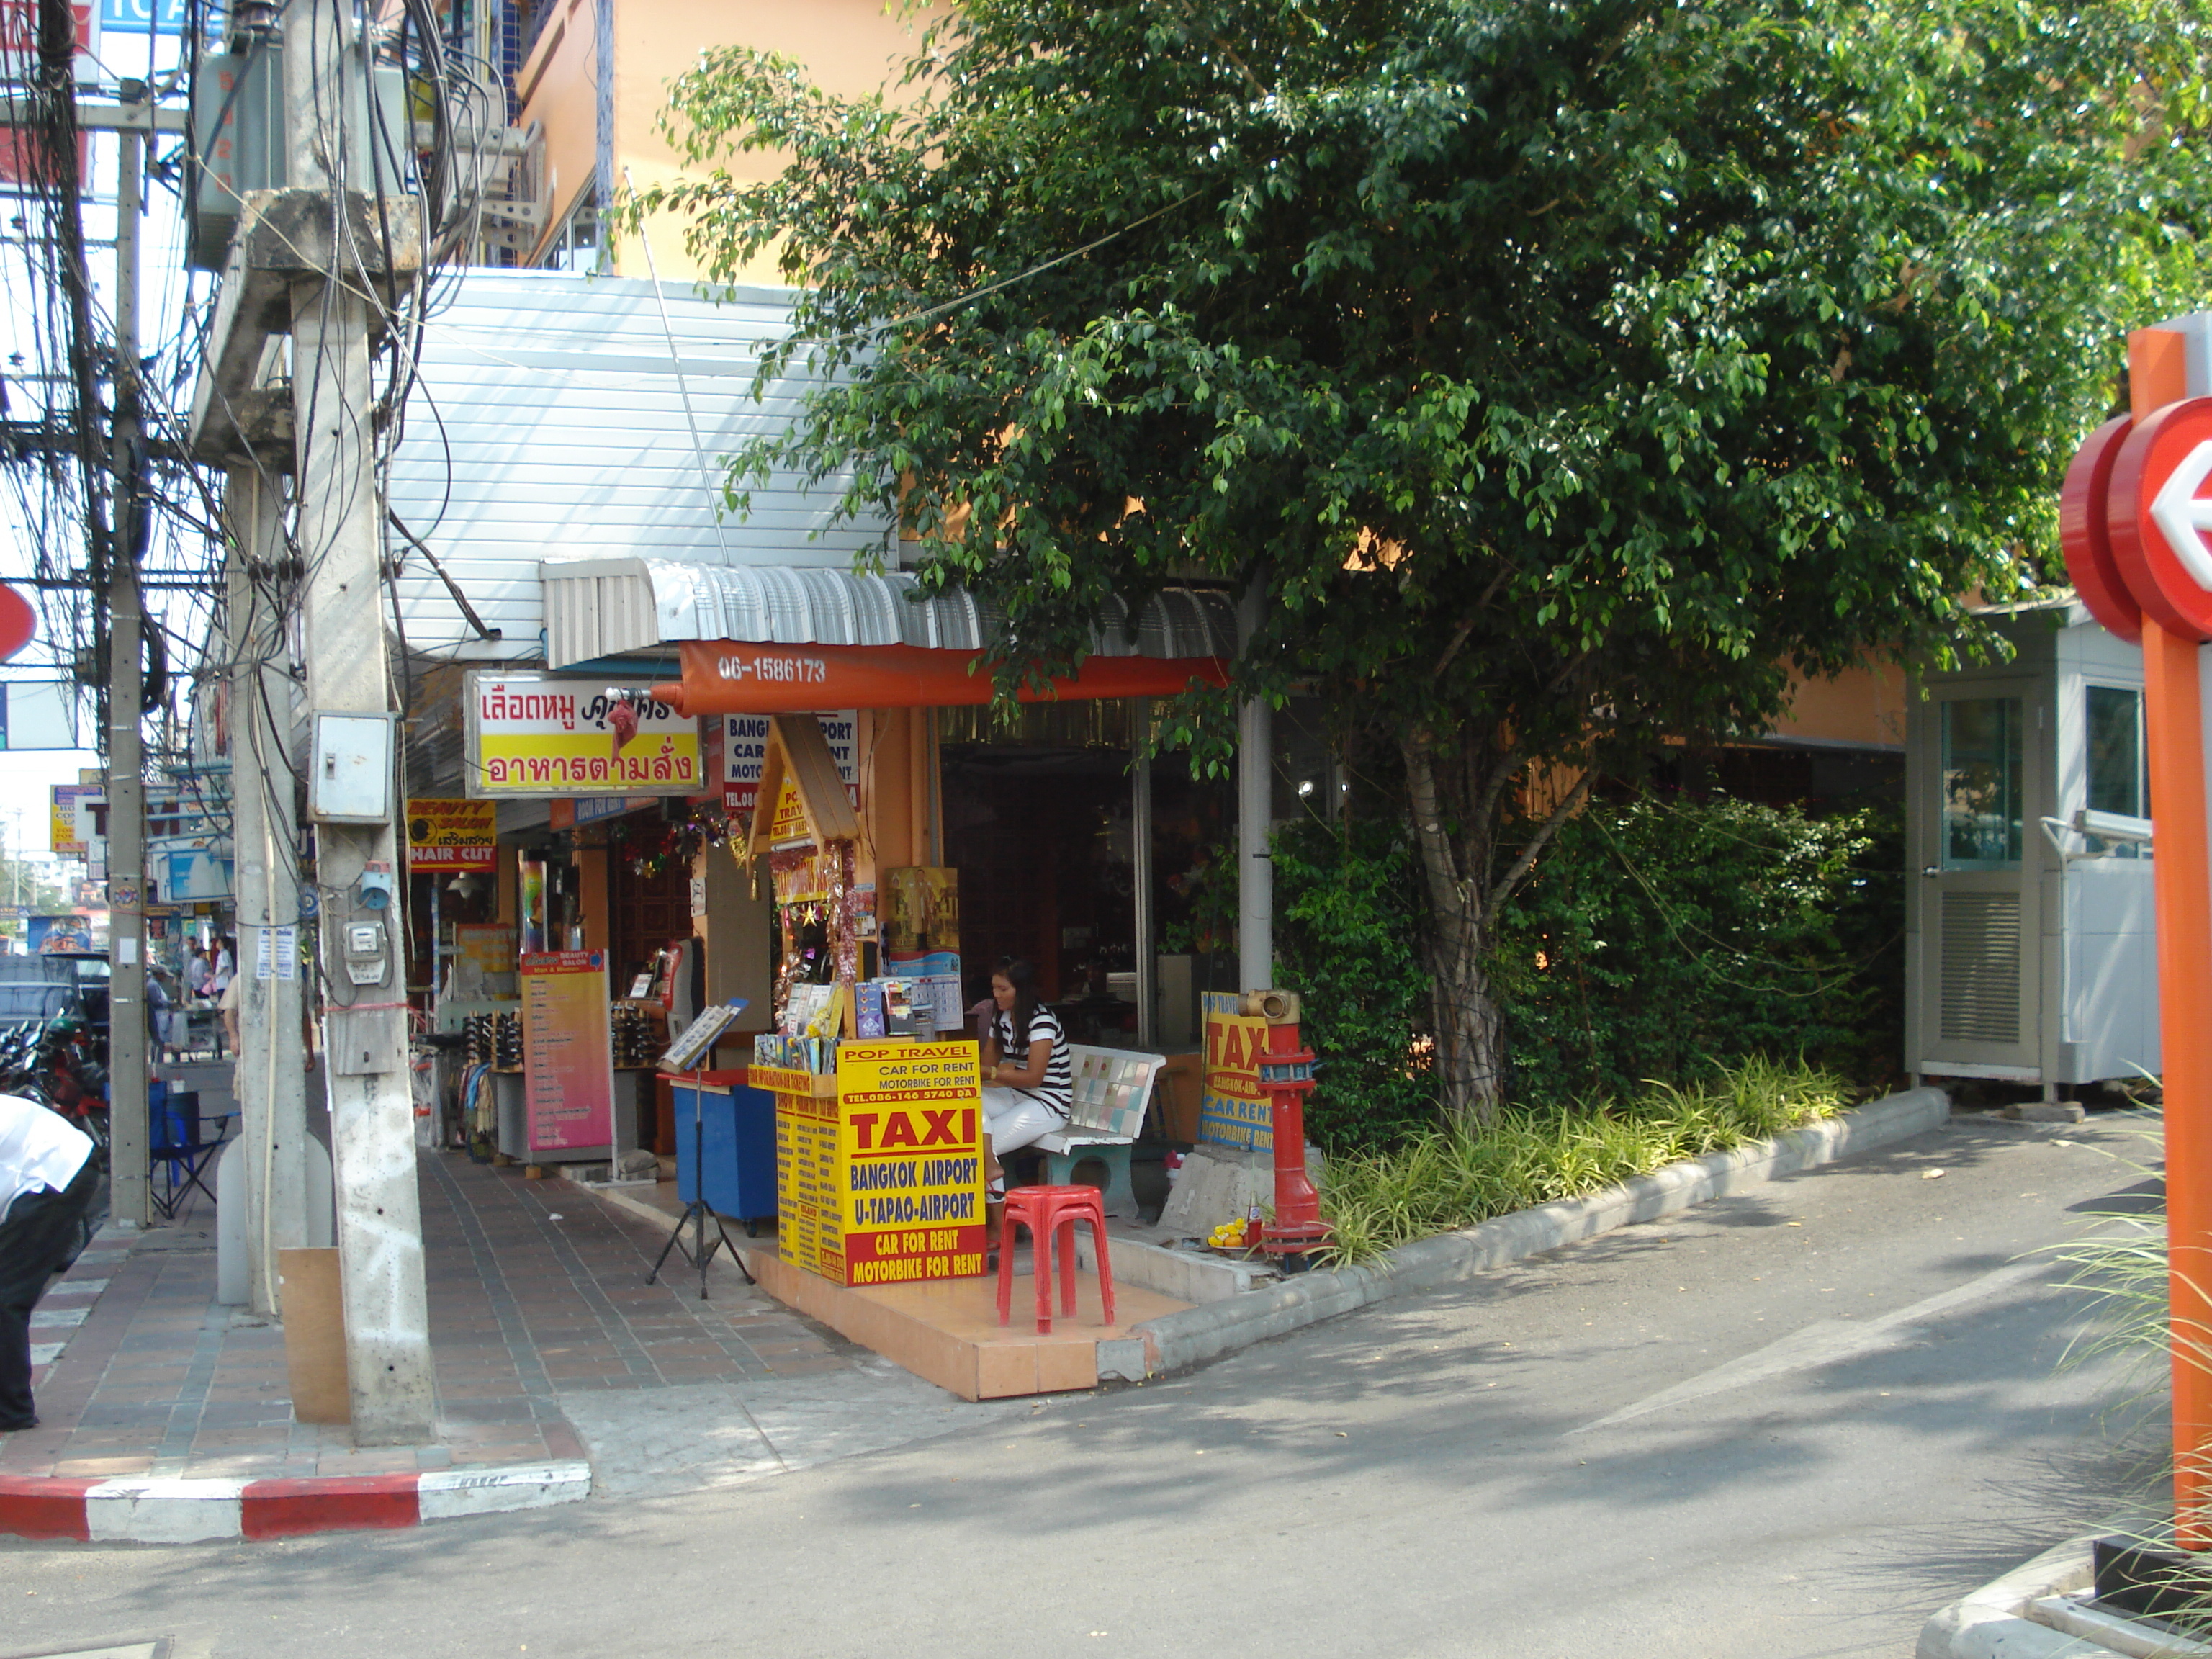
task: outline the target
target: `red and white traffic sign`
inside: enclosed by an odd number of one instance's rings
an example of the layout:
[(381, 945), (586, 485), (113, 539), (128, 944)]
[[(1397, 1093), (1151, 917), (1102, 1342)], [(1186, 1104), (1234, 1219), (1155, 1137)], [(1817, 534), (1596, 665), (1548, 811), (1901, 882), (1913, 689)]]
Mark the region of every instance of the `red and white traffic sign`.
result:
[(2123, 580), (2142, 612), (2179, 635), (2200, 641), (2212, 639), (2212, 495), (2205, 489), (2212, 476), (2212, 398), (2192, 398), (2166, 405), (2135, 424), (2118, 447), (2106, 496), (2106, 522), (2112, 555)]
[(2085, 441), (2069, 465), (2060, 495), (2060, 539), (2068, 570), (2077, 592), (2097, 621), (2113, 634), (2132, 642), (2141, 641), (2142, 610), (2129, 588), (2112, 549), (2107, 520), (2107, 502), (2113, 465), (2134, 422), (2125, 416), (2106, 422)]

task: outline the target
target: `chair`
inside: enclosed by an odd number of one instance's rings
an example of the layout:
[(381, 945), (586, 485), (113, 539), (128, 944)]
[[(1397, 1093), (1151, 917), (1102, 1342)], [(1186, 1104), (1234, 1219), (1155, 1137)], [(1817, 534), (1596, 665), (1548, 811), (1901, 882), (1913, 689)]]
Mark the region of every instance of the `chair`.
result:
[(1077, 1167), (1093, 1158), (1106, 1168), (1104, 1208), (1108, 1213), (1134, 1217), (1139, 1212), (1131, 1176), (1132, 1144), (1140, 1133), (1158, 1078), (1167, 1064), (1164, 1055), (1073, 1044), (1069, 1048), (1073, 1088), (1068, 1122), (1060, 1129), (1039, 1138), (1032, 1146), (1043, 1155), (1042, 1182), (1057, 1186), (1072, 1183)]
[(191, 1190), (197, 1188), (212, 1206), (216, 1199), (204, 1174), (225, 1139), (231, 1120), (229, 1114), (216, 1117), (215, 1139), (204, 1139), (197, 1091), (170, 1091), (165, 1083), (149, 1085), (150, 1164), (162, 1166), (162, 1180), (158, 1188), (149, 1180), (149, 1192), (151, 1203), (164, 1220), (172, 1219)]
[(1076, 1312), (1077, 1253), (1074, 1229), (1078, 1221), (1087, 1221), (1092, 1229), (1105, 1326), (1115, 1324), (1114, 1292), (1102, 1196), (1099, 1189), (1085, 1185), (1023, 1187), (1007, 1190), (1000, 1245), (997, 1304), (1000, 1325), (1010, 1324), (1013, 1273), (1013, 1228), (1018, 1224), (1029, 1226), (1033, 1240), (1033, 1278), (1038, 1334), (1049, 1334), (1052, 1328), (1051, 1280), (1055, 1240), (1059, 1247), (1062, 1314), (1072, 1317)]

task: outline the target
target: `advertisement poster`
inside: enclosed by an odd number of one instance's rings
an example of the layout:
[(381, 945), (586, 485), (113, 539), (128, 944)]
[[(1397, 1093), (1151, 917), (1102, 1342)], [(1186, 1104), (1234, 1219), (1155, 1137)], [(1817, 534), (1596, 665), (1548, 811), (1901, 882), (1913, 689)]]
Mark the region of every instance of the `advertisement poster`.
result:
[(490, 872), (496, 869), (496, 801), (461, 799), (410, 798), (406, 805), (409, 864), (412, 869), (423, 872), (465, 871)]
[(605, 954), (599, 951), (557, 951), (524, 955), (520, 963), (527, 1146), (532, 1152), (570, 1151), (610, 1146), (613, 1137), (611, 1039)]
[[(724, 717), (722, 741), (724, 805), (728, 811), (750, 812), (755, 808), (769, 732), (769, 715), (732, 714)], [(849, 798), (857, 807), (859, 799), (856, 748), (857, 711), (845, 710), (816, 716)]]
[(699, 722), (648, 696), (635, 696), (628, 705), (635, 717), (635, 732), (618, 749), (616, 710), (623, 704), (601, 681), (562, 680), (540, 675), (473, 671), (464, 696), (466, 793), (472, 799), (689, 794), (701, 788), (704, 775)]
[(1239, 1015), (1237, 993), (1210, 992), (1202, 994), (1206, 1042), (1202, 1098), (1196, 1137), (1200, 1143), (1255, 1151), (1273, 1151), (1272, 1104), (1259, 1085), (1258, 1066), (1267, 1042), (1268, 1025), (1264, 1017)]
[(836, 1098), (778, 1097), (779, 1222), (786, 1258), (839, 1284), (861, 1285), (978, 1276), (985, 1271), (980, 1072), (974, 1044), (848, 1041), (838, 1048)]
[(51, 811), (50, 835), (52, 854), (58, 858), (83, 860), (88, 853), (89, 804), (104, 799), (104, 786), (95, 783), (75, 786), (54, 785), (50, 788)]
[(459, 923), (453, 927), (452, 981), (447, 994), (465, 1000), (509, 1000), (518, 995), (516, 966), (519, 950), (518, 929), (512, 925)]

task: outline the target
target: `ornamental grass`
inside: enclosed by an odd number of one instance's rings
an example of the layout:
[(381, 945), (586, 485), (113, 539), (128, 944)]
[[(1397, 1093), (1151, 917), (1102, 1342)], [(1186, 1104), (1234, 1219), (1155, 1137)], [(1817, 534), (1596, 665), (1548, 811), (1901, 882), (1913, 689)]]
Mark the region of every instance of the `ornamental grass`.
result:
[(1480, 1131), (1437, 1128), (1386, 1151), (1342, 1153), (1328, 1160), (1322, 1211), (1334, 1230), (1327, 1264), (1352, 1265), (1372, 1261), (1395, 1246), (1543, 1203), (1586, 1195), (1677, 1162), (1760, 1140), (1838, 1114), (1850, 1103), (1850, 1092), (1839, 1076), (1815, 1066), (1753, 1058), (1717, 1070), (1708, 1081), (1681, 1086), (1654, 1082), (1632, 1100), (1579, 1103), (1566, 1108), (1505, 1111)]

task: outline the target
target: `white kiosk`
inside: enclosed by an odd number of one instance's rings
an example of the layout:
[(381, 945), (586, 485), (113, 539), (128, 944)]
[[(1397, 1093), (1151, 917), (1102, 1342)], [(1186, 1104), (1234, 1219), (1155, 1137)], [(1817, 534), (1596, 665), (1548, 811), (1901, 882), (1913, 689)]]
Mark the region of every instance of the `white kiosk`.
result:
[(1915, 1076), (1996, 1079), (2040, 1085), (2047, 1100), (2062, 1086), (2159, 1073), (2160, 1058), (2141, 647), (2110, 634), (2073, 598), (2005, 610), (1995, 620), (2018, 652), (2013, 661), (1919, 676), (1908, 720), (1906, 1067)]

